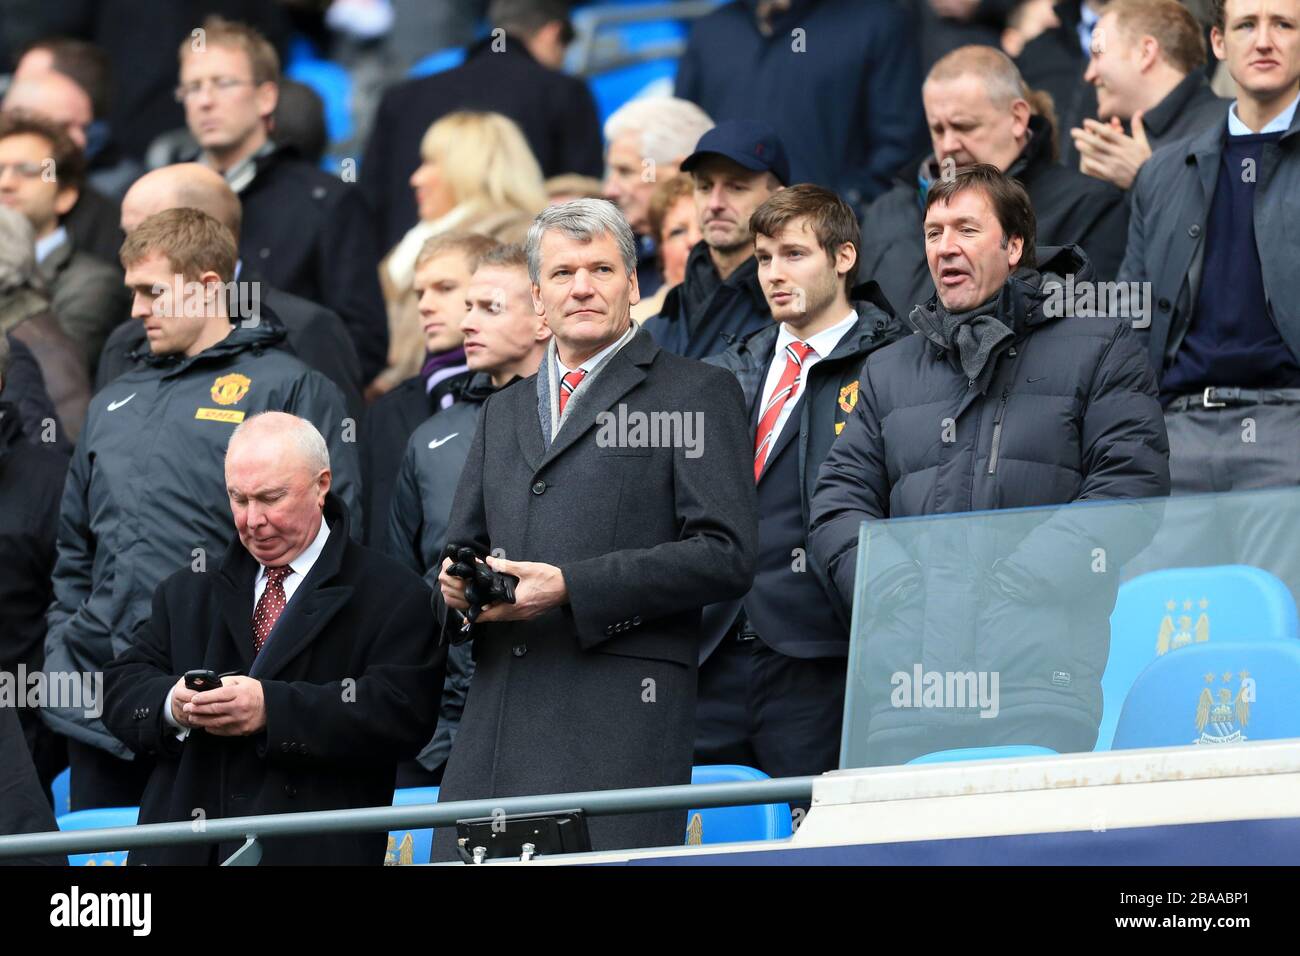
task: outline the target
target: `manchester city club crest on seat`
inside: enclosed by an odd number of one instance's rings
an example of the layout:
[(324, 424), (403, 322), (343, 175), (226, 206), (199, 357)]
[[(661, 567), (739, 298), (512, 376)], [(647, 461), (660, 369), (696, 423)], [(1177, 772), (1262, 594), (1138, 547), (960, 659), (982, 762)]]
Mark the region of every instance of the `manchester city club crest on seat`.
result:
[(1174, 612), (1178, 603), (1172, 599), (1166, 602), (1166, 613), (1162, 618), (1157, 637), (1156, 651), (1158, 655), (1163, 655), (1170, 651), (1190, 644), (1207, 642), (1210, 637), (1210, 622), (1208, 613), (1209, 601), (1203, 596), (1196, 605), (1201, 611), (1194, 625), (1192, 617), (1193, 601), (1189, 599), (1182, 602), (1182, 614), (1178, 616), (1175, 626)]
[(1231, 671), (1222, 674), (1222, 681), (1230, 686), (1214, 687), (1219, 675), (1210, 672), (1205, 675), (1206, 687), (1201, 690), (1196, 712), (1196, 725), (1200, 736), (1192, 743), (1199, 744), (1217, 744), (1241, 742), (1248, 739), (1244, 732), (1250, 718), (1250, 706), (1254, 699), (1254, 682), (1245, 670), (1235, 675), (1240, 679), (1234, 696), (1231, 684), (1234, 675)]

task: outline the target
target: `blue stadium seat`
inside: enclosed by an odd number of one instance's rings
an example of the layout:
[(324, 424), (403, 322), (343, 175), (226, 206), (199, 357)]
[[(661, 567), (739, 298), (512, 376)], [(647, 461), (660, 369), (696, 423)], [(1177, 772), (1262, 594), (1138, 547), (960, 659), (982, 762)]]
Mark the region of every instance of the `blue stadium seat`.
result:
[(415, 63), (408, 71), (408, 78), (424, 77), (452, 69), (460, 65), (465, 60), (466, 52), (465, 47), (448, 47), (428, 54)]
[(70, 766), (56, 776), (51, 785), (51, 792), (54, 802), (54, 814), (56, 818), (67, 814), (70, 810)]
[(642, 95), (672, 95), (672, 85), (676, 75), (677, 63), (676, 59), (660, 59), (628, 66), (597, 74), (589, 78), (588, 84), (597, 107), (598, 116), (602, 125), (611, 114), (626, 102)]
[(321, 98), (324, 104), (326, 128), (330, 144), (339, 144), (351, 139), (355, 133), (352, 115), (352, 79), (347, 70), (341, 66), (328, 60), (303, 58), (289, 64), (285, 71), (287, 76), (312, 88)]
[[(429, 861), (434, 829), (428, 829), (390, 831), (385, 858), (385, 865), (407, 865), (415, 863), (423, 864)], [(407, 806), (438, 803), (439, 787), (412, 787), (395, 790), (392, 806)]]
[(1244, 564), (1162, 570), (1142, 575), (1122, 584), (1111, 620), (1111, 647), (1102, 683), (1104, 710), (1095, 751), (1110, 750), (1122, 707), (1135, 679), (1153, 661), (1168, 652), (1212, 641), (1253, 642), (1296, 640), (1300, 634), (1295, 603), (1286, 585), (1270, 573)]
[[(139, 807), (123, 807), (119, 808), (97, 808), (70, 812), (56, 817), (60, 831), (68, 831), (133, 826), (137, 824)], [(122, 866), (126, 864), (127, 850), (115, 851), (98, 851), (94, 853), (69, 854), (69, 863), (73, 866)]]
[(1057, 755), (1056, 751), (1044, 747), (1032, 745), (1006, 745), (987, 747), (954, 749), (929, 753), (912, 759), (907, 764), (927, 764), (1047, 755)]
[[(622, 54), (632, 54), (670, 44), (685, 42), (689, 34), (689, 27), (683, 20), (660, 19), (609, 24), (600, 30), (597, 41)], [(575, 26), (583, 19), (584, 12), (579, 10), (574, 13)]]
[[(688, 845), (712, 844), (733, 842), (782, 839), (792, 834), (791, 812), (787, 803), (748, 806), (724, 807), (688, 811), (686, 841)], [(697, 785), (770, 779), (767, 775), (756, 769), (738, 765), (711, 765), (692, 767), (692, 784)]]
[[(660, 2), (637, 2), (602, 2), (575, 6), (570, 15), (579, 39), (569, 51), (569, 69), (586, 75), (602, 123), (625, 102), (641, 95), (671, 95), (679, 58), (691, 29), (689, 20), (674, 17), (673, 5)], [(646, 19), (623, 21), (617, 19), (626, 12), (640, 12)]]
[(1195, 645), (1154, 660), (1136, 680), (1122, 709), (1112, 746), (1114, 750), (1194, 744), (1215, 744), (1300, 737), (1300, 642), (1243, 642), (1217, 641)]

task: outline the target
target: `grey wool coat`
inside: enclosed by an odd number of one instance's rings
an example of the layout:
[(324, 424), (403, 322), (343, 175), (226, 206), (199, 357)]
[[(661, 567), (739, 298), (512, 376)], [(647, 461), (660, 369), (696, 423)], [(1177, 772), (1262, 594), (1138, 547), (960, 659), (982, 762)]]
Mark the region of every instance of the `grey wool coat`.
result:
[[(540, 424), (551, 415), (534, 375), (493, 394), (485, 403), (452, 507), (448, 538), (519, 561), (547, 562), (562, 569), (570, 601), (529, 621), (478, 624), (474, 632), (475, 675), (442, 784), (441, 801), (690, 783), (701, 607), (745, 594), (752, 583), (758, 542), (751, 441), (740, 387), (731, 373), (664, 352), (642, 329), (574, 392), (553, 442)], [(684, 812), (590, 818), (589, 828), (595, 849), (677, 844), (685, 838)], [(677, 412), (703, 427), (693, 442), (637, 446), (635, 432), (612, 444), (603, 412), (619, 413), (621, 405), (632, 423), (635, 413)], [(433, 860), (455, 859), (453, 827), (436, 831)], [(446, 635), (455, 638), (460, 618), (434, 597)]]

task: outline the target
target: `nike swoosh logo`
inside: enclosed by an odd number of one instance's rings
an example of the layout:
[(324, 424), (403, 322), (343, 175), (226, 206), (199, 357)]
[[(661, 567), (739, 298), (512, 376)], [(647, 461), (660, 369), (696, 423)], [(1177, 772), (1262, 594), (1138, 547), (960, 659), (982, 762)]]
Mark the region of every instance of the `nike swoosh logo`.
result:
[(1032, 377), (1027, 378), (1027, 383), (1035, 383), (1041, 381), (1046, 378), (1045, 374), (1044, 376)]
[(115, 411), (129, 402), (135, 397), (137, 393), (133, 393), (126, 398), (119, 401), (109, 403), (107, 406), (107, 411)]
[(451, 439), (458, 436), (459, 433), (453, 433), (443, 438), (433, 440), (428, 443), (428, 447), (434, 450)]

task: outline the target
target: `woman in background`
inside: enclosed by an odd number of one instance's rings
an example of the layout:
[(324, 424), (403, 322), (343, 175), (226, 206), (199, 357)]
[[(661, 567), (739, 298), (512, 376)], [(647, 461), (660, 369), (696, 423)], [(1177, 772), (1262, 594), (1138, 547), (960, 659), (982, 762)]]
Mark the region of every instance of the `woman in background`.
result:
[(534, 216), (548, 203), (541, 169), (516, 123), (497, 113), (461, 111), (446, 115), (431, 126), (421, 142), (421, 164), (411, 176), (420, 220), (380, 263), (380, 275), (389, 317), (390, 345), (388, 366), (367, 389), (367, 398), (372, 399), (420, 371), (425, 358), (424, 343), (413, 287), (416, 257), (427, 239), (451, 231), (479, 233), (504, 242), (522, 242)]
[(638, 324), (660, 313), (667, 292), (683, 281), (690, 250), (702, 237), (693, 197), (694, 187), (692, 177), (686, 174), (678, 174), (660, 183), (651, 197), (648, 214), (652, 235), (656, 241), (663, 283), (654, 295), (643, 299), (631, 308), (632, 317)]

